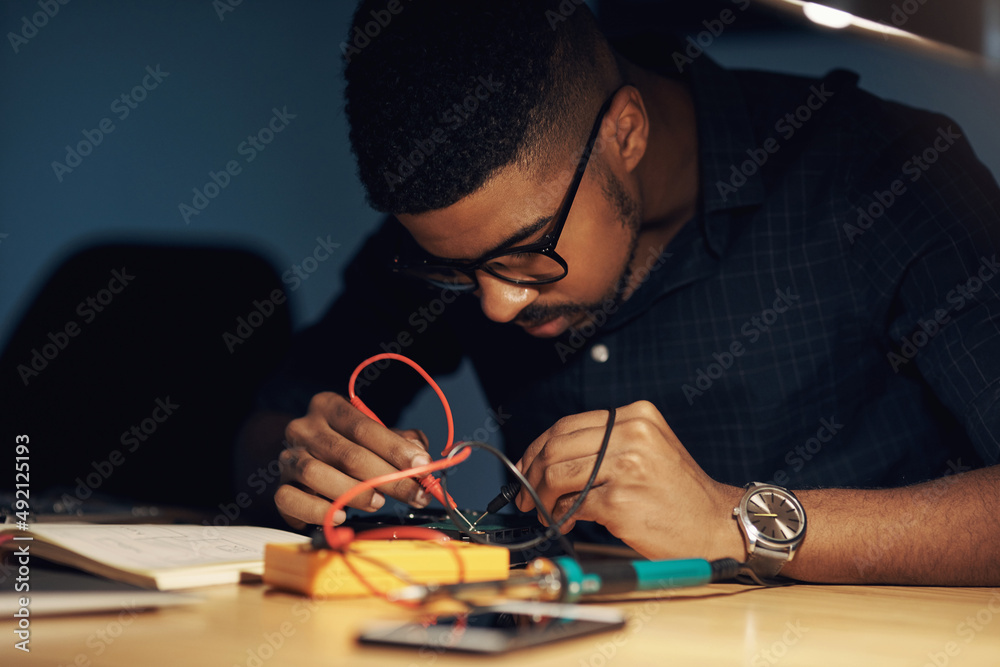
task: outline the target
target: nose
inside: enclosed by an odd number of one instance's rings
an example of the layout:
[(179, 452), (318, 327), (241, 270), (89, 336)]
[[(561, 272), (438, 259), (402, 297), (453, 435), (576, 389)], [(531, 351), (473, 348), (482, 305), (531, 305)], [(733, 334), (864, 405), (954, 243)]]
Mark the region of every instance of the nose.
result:
[(487, 318), (496, 322), (505, 323), (514, 319), (520, 311), (538, 298), (539, 290), (523, 285), (512, 284), (499, 279), (484, 271), (479, 271), (478, 276), (479, 288), (476, 293), (480, 300), (481, 307)]

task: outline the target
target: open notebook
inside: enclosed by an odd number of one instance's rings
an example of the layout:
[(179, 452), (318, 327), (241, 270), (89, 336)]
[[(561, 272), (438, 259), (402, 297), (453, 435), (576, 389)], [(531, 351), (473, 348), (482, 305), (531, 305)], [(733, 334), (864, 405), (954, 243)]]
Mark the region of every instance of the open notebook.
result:
[(0, 534), (13, 533), (18, 537), (31, 537), (31, 540), (7, 540), (0, 546), (5, 552), (27, 546), (31, 558), (39, 558), (81, 569), (101, 576), (151, 589), (169, 590), (217, 584), (240, 582), (242, 573), (260, 576), (263, 571), (264, 548), (267, 543), (303, 543), (309, 539), (294, 533), (268, 528), (248, 526), (225, 526), (126, 524), (119, 525), (67, 523), (33, 524), (30, 531), (18, 531), (6, 526), (0, 527)]

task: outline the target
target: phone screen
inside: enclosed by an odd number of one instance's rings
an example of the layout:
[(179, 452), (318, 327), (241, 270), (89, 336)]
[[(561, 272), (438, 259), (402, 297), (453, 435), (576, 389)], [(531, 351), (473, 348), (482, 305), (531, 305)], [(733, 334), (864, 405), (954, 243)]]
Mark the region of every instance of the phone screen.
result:
[(368, 628), (358, 637), (361, 643), (419, 647), (441, 651), (445, 650), (484, 653), (498, 653), (624, 627), (624, 617), (615, 609), (569, 605), (524, 602), (485, 607), (463, 616), (439, 616), (431, 623), (382, 623)]

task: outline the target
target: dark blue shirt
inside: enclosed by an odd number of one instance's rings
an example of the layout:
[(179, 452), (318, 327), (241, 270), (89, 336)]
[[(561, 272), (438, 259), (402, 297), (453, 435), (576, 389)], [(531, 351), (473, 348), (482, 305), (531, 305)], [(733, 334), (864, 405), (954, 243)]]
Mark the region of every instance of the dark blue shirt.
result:
[[(515, 326), (488, 322), (472, 297), (431, 290), (391, 274), (386, 268), (403, 228), (390, 220), (372, 237), (347, 271), (345, 291), (320, 323), (302, 333), (290, 361), (263, 394), (263, 406), (302, 414), (313, 392), (343, 389), (346, 378), (361, 359), (389, 348), (410, 355), (435, 375), (456, 369), (464, 355), (472, 361), (490, 403), (507, 417), (502, 430), (514, 461), (524, 447), (562, 416), (647, 400), (655, 404), (697, 462), (719, 482), (773, 481), (789, 487), (902, 485), (1000, 461), (1000, 267), (997, 263), (1000, 188), (970, 148), (960, 127), (946, 117), (882, 100), (856, 88), (856, 76), (838, 70), (822, 80), (721, 68), (703, 55), (682, 73), (696, 106), (700, 167), (699, 209), (659, 257), (643, 258), (649, 276), (628, 302), (593, 313), (600, 326), (572, 330), (559, 339), (532, 339)], [(390, 422), (421, 385), (412, 370), (370, 369), (364, 395)], [(631, 53), (635, 61), (676, 77), (668, 48)]]

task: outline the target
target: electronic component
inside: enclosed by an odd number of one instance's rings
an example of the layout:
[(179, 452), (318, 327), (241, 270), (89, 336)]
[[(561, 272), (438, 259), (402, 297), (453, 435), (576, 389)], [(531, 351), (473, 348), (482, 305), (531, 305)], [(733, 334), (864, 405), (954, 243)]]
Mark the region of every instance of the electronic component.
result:
[[(478, 542), (504, 546), (510, 549), (510, 562), (511, 566), (522, 565), (537, 557), (562, 555), (564, 551), (559, 541), (553, 539), (525, 549), (517, 549), (517, 544), (545, 535), (545, 528), (532, 516), (520, 514), (492, 514), (463, 510), (464, 516), (478, 524), (475, 532)], [(467, 531), (459, 530), (444, 510), (425, 509), (399, 513), (359, 514), (348, 519), (343, 525), (352, 528), (357, 532), (377, 528), (400, 526), (408, 526), (434, 529), (455, 540), (469, 543), (474, 542)]]
[[(320, 598), (336, 598), (367, 596), (373, 594), (358, 575), (379, 592), (393, 591), (414, 584), (435, 585), (502, 579), (509, 575), (509, 552), (506, 548), (451, 541), (448, 546), (439, 542), (416, 540), (362, 540), (353, 541), (345, 554), (339, 550), (313, 549), (310, 545), (292, 544), (268, 544), (265, 549), (264, 582), (271, 586)], [(458, 557), (464, 571), (460, 580)]]

